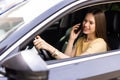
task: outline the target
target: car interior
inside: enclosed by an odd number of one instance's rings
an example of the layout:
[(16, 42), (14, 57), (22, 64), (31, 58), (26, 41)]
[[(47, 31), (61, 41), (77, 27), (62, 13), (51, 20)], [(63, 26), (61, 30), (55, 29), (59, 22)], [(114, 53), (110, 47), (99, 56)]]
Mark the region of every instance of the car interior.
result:
[[(55, 22), (45, 30), (41, 33), (39, 34), (44, 40), (50, 44), (55, 47), (62, 52), (64, 52), (65, 49), (67, 44), (67, 41), (69, 37), (70, 31), (72, 26), (78, 23), (81, 23), (84, 18), (86, 11), (90, 8), (96, 7), (100, 8), (104, 10), (106, 16), (107, 28), (107, 33), (106, 33), (108, 38), (108, 42), (110, 49), (111, 50), (115, 50), (120, 48), (120, 26), (119, 28), (120, 24), (119, 22), (120, 20), (120, 3), (108, 3), (110, 4), (105, 4), (97, 5), (89, 7), (84, 8), (82, 9), (78, 9), (66, 15), (60, 19)], [(54, 58), (49, 54), (50, 53), (46, 51), (49, 56), (48, 60), (47, 58), (46, 60), (44, 57), (45, 61), (49, 60), (53, 60)], [(33, 43), (32, 42), (28, 45), (33, 47)], [(83, 35), (81, 34), (78, 36), (80, 37)], [(44, 51), (43, 54), (45, 53)]]
[[(64, 43), (64, 39), (68, 38), (70, 30), (71, 27), (76, 24), (82, 22), (83, 19), (85, 15), (85, 11), (88, 11), (86, 10), (90, 8), (86, 8), (84, 9), (79, 11), (79, 10), (72, 13), (68, 15), (67, 15), (57, 22), (49, 27), (49, 29), (48, 29), (40, 35), (47, 41), (47, 42), (55, 46), (55, 47), (59, 47), (59, 48), (63, 47), (62, 41), (62, 39)], [(120, 12), (118, 8), (118, 10), (114, 10), (114, 7), (117, 6), (120, 8), (118, 2), (117, 5), (115, 4), (101, 5), (97, 6), (99, 8), (103, 7), (106, 17), (107, 25), (107, 31), (108, 39), (111, 40), (112, 37), (114, 37), (116, 45), (114, 45), (112, 44), (114, 40), (112, 41), (109, 41), (110, 45), (110, 47), (112, 50), (120, 48), (119, 47), (118, 45), (119, 41), (118, 43), (119, 39), (119, 32), (120, 34), (119, 26), (120, 26), (119, 22), (120, 16)], [(54, 30), (49, 30), (52, 29)], [(97, 7), (95, 6), (93, 6), (95, 7)], [(56, 30), (55, 28), (56, 26)], [(60, 48), (59, 50), (61, 50)], [(55, 38), (52, 38), (53, 37)]]
[(114, 11), (110, 10), (105, 12), (107, 21), (107, 30), (108, 42), (111, 49), (111, 50), (120, 49), (120, 35), (119, 37), (120, 33), (120, 22), (119, 24), (120, 18), (120, 11)]

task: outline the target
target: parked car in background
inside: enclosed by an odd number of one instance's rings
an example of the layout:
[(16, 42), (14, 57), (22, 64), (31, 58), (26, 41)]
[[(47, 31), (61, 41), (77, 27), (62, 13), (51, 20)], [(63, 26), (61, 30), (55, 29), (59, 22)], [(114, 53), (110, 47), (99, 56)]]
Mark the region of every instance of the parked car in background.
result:
[[(120, 0), (42, 0), (44, 1), (38, 0), (11, 0), (14, 2), (13, 3), (8, 0), (0, 0), (0, 55), (0, 68), (1, 80), (119, 80), (120, 78), (120, 23)], [(67, 39), (69, 38), (69, 30), (74, 24), (79, 23), (83, 20), (86, 11), (93, 7), (97, 8), (101, 8), (105, 12), (107, 24), (107, 32), (108, 42), (110, 45), (110, 50), (106, 52), (102, 53), (98, 53), (90, 55), (87, 55), (76, 57), (65, 59), (57, 60), (52, 57), (47, 51), (43, 50), (38, 50), (34, 47), (33, 42), (34, 39), (36, 35), (40, 35), (44, 40), (55, 47), (62, 52), (63, 52), (66, 47), (67, 43)]]

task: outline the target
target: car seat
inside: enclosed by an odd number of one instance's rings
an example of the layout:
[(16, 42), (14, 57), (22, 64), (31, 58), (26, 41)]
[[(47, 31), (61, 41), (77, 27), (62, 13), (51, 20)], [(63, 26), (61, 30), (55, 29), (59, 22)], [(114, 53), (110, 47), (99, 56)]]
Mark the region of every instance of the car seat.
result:
[(107, 24), (107, 31), (108, 43), (111, 50), (120, 49), (120, 12), (119, 11), (115, 11), (109, 10), (105, 12)]

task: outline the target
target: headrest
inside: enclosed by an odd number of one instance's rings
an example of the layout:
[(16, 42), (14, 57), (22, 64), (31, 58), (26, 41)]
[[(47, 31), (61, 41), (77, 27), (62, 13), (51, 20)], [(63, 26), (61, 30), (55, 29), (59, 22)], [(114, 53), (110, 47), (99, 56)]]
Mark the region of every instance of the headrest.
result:
[(108, 32), (120, 33), (120, 12), (119, 11), (115, 11), (109, 10), (111, 11), (107, 11), (105, 12), (107, 24), (107, 28)]

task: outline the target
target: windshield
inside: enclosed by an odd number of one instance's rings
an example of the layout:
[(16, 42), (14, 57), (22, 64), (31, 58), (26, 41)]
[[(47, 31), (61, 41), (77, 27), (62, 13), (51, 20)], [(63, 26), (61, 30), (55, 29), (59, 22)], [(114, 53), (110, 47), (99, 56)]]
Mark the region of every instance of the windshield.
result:
[(30, 22), (41, 14), (48, 10), (50, 8), (54, 6), (63, 0), (49, 0), (49, 2), (48, 4), (48, 0), (42, 0), (44, 1), (38, 0), (0, 0), (0, 42), (5, 38), (11, 34), (9, 33), (11, 33), (17, 29), (19, 29), (23, 27), (25, 27), (23, 26), (30, 23)]
[(18, 28), (16, 27), (19, 27), (24, 21), (22, 17), (8, 17), (2, 16), (11, 10), (12, 9), (19, 5), (25, 1), (27, 0), (0, 0), (0, 43), (5, 37), (9, 36), (7, 35), (9, 34), (14, 31), (16, 31), (14, 30)]
[(6, 18), (0, 18), (0, 42), (9, 34), (14, 31), (16, 30), (14, 29), (16, 29), (21, 25), (24, 23), (23, 18), (19, 17), (13, 17), (9, 18), (10, 17)]

